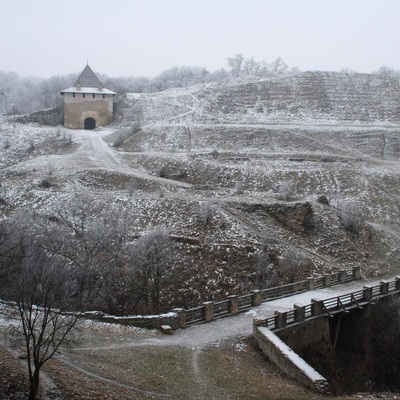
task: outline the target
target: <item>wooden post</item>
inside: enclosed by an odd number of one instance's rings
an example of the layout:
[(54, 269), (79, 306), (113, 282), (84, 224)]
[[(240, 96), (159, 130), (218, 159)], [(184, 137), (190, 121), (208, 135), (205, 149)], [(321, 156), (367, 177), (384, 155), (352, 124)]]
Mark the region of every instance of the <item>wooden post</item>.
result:
[(230, 295), (229, 297), (228, 295), (229, 302), (229, 310), (232, 315), (235, 315), (239, 313), (239, 302), (238, 295)]
[(330, 273), (329, 275), (325, 275), (324, 278), (324, 286), (326, 287), (330, 287), (331, 285), (331, 277), (332, 277)]
[(204, 316), (206, 322), (209, 322), (213, 321), (214, 317), (214, 303), (210, 301), (211, 302), (204, 302), (203, 305), (205, 309)]
[(253, 290), (252, 293), (252, 304), (253, 306), (257, 306), (261, 305), (262, 301), (262, 297), (261, 292), (260, 290)]

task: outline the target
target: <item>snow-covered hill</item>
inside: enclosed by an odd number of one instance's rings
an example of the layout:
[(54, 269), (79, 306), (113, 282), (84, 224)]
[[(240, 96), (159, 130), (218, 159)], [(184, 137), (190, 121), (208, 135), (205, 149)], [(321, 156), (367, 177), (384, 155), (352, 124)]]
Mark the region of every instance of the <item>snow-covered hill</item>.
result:
[[(182, 256), (193, 268), (193, 281), (213, 298), (240, 290), (243, 282), (249, 283), (259, 271), (258, 256), (267, 248), (270, 268), (287, 268), (288, 274), (298, 273), (298, 277), (327, 270), (335, 270), (360, 265), (365, 274), (390, 274), (399, 266), (400, 218), (400, 160), (400, 84), (398, 80), (363, 74), (308, 72), (299, 75), (264, 79), (237, 79), (150, 94), (129, 94), (117, 104), (116, 121), (106, 129), (88, 132), (19, 124), (14, 129), (12, 121), (4, 121), (0, 124), (2, 209), (5, 215), (25, 207), (49, 214), (56, 203), (63, 204), (77, 192), (86, 191), (97, 197), (107, 195), (107, 201), (131, 210), (135, 217), (130, 230), (133, 238), (153, 226), (164, 226), (178, 245)], [(304, 264), (301, 271), (291, 267), (296, 262), (293, 254), (301, 255)], [(346, 225), (346, 218), (356, 219), (357, 227)], [(50, 180), (49, 185), (43, 185), (43, 176)]]
[(291, 122), (332, 123), (398, 123), (400, 119), (400, 83), (398, 79), (367, 74), (327, 72), (307, 72), (296, 75), (259, 79), (254, 78), (230, 79), (206, 85), (199, 85), (184, 89), (173, 89), (151, 94), (128, 94), (125, 101), (119, 107), (118, 123), (124, 124), (129, 121), (140, 120), (145, 123), (181, 121), (196, 123), (208, 121), (248, 123), (286, 123)]

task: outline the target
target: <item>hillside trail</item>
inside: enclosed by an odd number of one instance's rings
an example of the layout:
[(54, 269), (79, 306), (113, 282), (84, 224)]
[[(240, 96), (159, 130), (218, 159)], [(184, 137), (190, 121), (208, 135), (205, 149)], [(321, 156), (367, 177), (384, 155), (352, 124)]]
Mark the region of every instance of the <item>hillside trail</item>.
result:
[[(143, 170), (127, 166), (124, 161), (122, 155), (107, 144), (103, 139), (107, 135), (111, 134), (114, 130), (107, 129), (99, 132), (85, 131), (76, 131), (78, 134), (74, 137), (82, 143), (79, 151), (77, 152), (80, 160), (83, 161), (83, 167), (89, 163), (89, 166), (97, 168), (102, 168), (123, 173), (147, 180), (156, 181), (162, 184), (165, 184), (182, 187), (191, 187), (192, 185), (152, 175)], [(65, 161), (69, 164), (71, 160), (67, 160)]]
[(21, 171), (29, 171), (36, 170), (45, 173), (50, 169), (57, 170), (59, 174), (67, 171), (69, 172), (96, 169), (102, 169), (121, 173), (149, 181), (157, 182), (162, 185), (179, 187), (184, 188), (189, 188), (193, 186), (187, 183), (164, 178), (152, 175), (143, 169), (134, 168), (129, 166), (123, 158), (123, 154), (121, 154), (108, 145), (102, 138), (114, 132), (116, 129), (105, 129), (107, 130), (96, 131), (74, 130), (72, 135), (74, 143), (79, 145), (78, 150), (65, 154), (60, 154), (44, 155), (19, 163), (17, 167), (13, 165), (9, 167), (4, 168), (4, 170), (13, 170), (16, 168)]

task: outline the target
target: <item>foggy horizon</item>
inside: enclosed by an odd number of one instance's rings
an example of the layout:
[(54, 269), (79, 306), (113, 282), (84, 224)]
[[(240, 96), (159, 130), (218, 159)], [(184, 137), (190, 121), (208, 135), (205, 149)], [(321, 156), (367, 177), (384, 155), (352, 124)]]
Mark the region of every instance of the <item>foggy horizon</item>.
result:
[(226, 58), (242, 53), (246, 59), (252, 57), (257, 61), (264, 60), (268, 63), (280, 57), (291, 67), (297, 67), (301, 70), (338, 71), (345, 69), (370, 73), (384, 65), (400, 71), (400, 55), (395, 51), (400, 30), (397, 18), (400, 13), (400, 2), (393, 0), (363, 0), (324, 2), (313, 0), (275, 2), (267, 0), (250, 0), (245, 3), (240, 0), (197, 1), (166, 0), (117, 0), (111, 4), (104, 1), (87, 0), (83, 2), (72, 0), (65, 4), (48, 0), (9, 2), (1, 0), (6, 17), (0, 27), (0, 46), (2, 50), (1, 72), (16, 72), (19, 76), (48, 78), (54, 76), (81, 72), (88, 61), (94, 71), (112, 77), (142, 76), (151, 78), (175, 66), (203, 67), (211, 72), (227, 67)]

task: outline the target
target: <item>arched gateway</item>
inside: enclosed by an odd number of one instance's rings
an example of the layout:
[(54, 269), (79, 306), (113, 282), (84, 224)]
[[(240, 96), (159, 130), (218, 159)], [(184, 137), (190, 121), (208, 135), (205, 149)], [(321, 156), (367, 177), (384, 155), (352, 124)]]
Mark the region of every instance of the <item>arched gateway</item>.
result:
[(84, 129), (88, 130), (95, 129), (96, 127), (96, 120), (93, 118), (89, 117), (84, 120)]
[(72, 87), (71, 87), (60, 92), (64, 97), (64, 126), (68, 128), (77, 129), (94, 129), (98, 126), (104, 126), (109, 124), (113, 118), (113, 99), (116, 93), (104, 88), (100, 80), (88, 65), (86, 66)]

